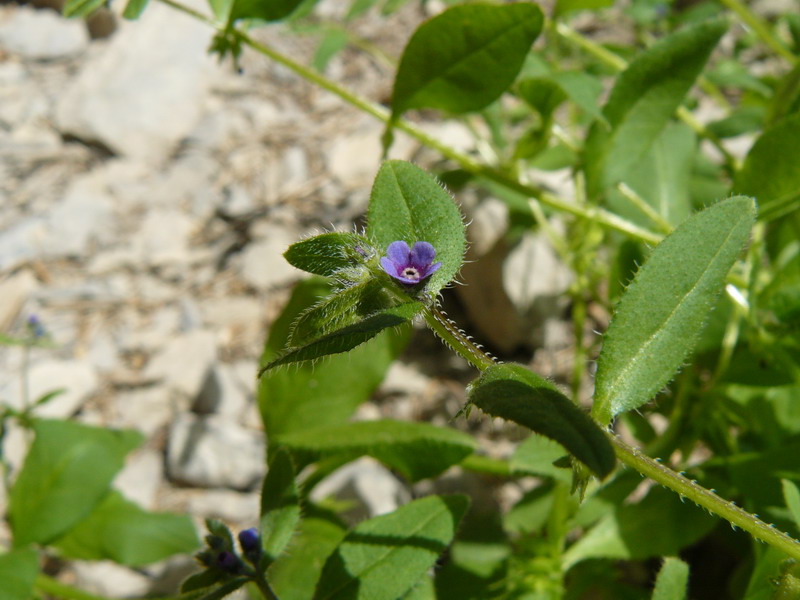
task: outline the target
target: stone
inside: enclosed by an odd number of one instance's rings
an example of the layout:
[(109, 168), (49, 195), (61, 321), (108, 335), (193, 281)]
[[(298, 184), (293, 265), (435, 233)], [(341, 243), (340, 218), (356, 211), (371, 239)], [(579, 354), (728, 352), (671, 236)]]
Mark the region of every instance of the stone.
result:
[(148, 212), (138, 232), (133, 238), (142, 262), (147, 265), (158, 266), (172, 263), (187, 262), (187, 255), (190, 236), (193, 230), (192, 220), (182, 212), (176, 209), (153, 209)]
[(127, 457), (126, 464), (116, 477), (113, 483), (114, 488), (129, 500), (134, 502), (144, 509), (151, 510), (156, 509), (156, 495), (163, 479), (163, 458), (162, 453), (146, 448), (136, 451)]
[(207, 53), (209, 34), (207, 26), (168, 7), (154, 4), (134, 23), (123, 22), (115, 34), (106, 44), (96, 43), (97, 52), (84, 63), (79, 74), (65, 91), (57, 106), (57, 121), (60, 131), (83, 140), (102, 144), (115, 153), (140, 159), (153, 165), (161, 163), (174, 149), (176, 144), (193, 130), (202, 113), (203, 99), (209, 88), (213, 73), (217, 68), (214, 59)]
[(202, 387), (192, 407), (193, 411), (199, 414), (220, 414), (234, 421), (239, 420), (247, 407), (248, 399), (241, 387), (236, 380), (236, 376), (229, 366), (217, 363), (208, 370)]
[(314, 487), (311, 493), (311, 500), (320, 501), (332, 496), (341, 501), (357, 501), (358, 506), (342, 515), (348, 522), (355, 523), (367, 518), (389, 513), (411, 499), (409, 492), (401, 482), (377, 461), (369, 457), (363, 457), (336, 470)]
[(0, 22), (0, 46), (9, 53), (18, 55), (27, 59), (40, 60), (52, 60), (74, 56), (84, 51), (89, 43), (89, 35), (83, 20), (69, 20), (50, 10), (37, 10), (29, 6), (17, 6), (8, 17)]
[(300, 278), (303, 273), (289, 264), (282, 256), (288, 247), (296, 241), (295, 237), (289, 234), (285, 229), (270, 225), (265, 239), (247, 246), (241, 257), (241, 276), (246, 283), (254, 288), (264, 290), (284, 286)]
[(110, 561), (74, 561), (70, 565), (75, 577), (74, 586), (84, 592), (110, 598), (133, 598), (146, 596), (149, 591), (150, 581), (147, 576), (131, 569)]
[(191, 514), (206, 518), (212, 518), (221, 519), (228, 522), (244, 524), (252, 524), (257, 522), (260, 506), (260, 492), (243, 493), (230, 490), (209, 490), (190, 498), (188, 505), (188, 510)]
[(161, 385), (157, 387), (116, 391), (112, 396), (109, 402), (112, 416), (109, 420), (109, 426), (121, 428), (134, 428), (150, 438), (171, 421), (177, 409), (171, 400), (169, 390)]
[(170, 479), (180, 484), (201, 487), (227, 487), (239, 490), (246, 490), (254, 487), (264, 474), (265, 453), (264, 436), (261, 432), (246, 429), (218, 415), (198, 416), (184, 413), (177, 416), (170, 429), (167, 451), (167, 468)]
[(145, 372), (145, 378), (163, 381), (171, 392), (175, 394), (181, 399), (193, 399), (198, 395), (201, 389), (207, 372), (216, 358), (216, 337), (213, 332), (202, 330), (197, 330), (178, 335), (171, 340), (160, 353), (150, 359)]
[(6, 332), (11, 328), (12, 324), (17, 318), (24, 304), (31, 294), (38, 286), (37, 280), (31, 272), (27, 270), (22, 270), (0, 282), (0, 331)]
[(27, 399), (23, 398), (19, 386), (18, 376), (12, 377), (0, 386), (0, 396), (12, 407), (19, 410), (24, 409), (26, 401), (32, 403), (47, 394), (59, 390), (64, 391), (33, 410), (34, 414), (43, 418), (68, 418), (73, 416), (97, 389), (99, 382), (95, 369), (85, 361), (74, 359), (61, 360), (55, 359), (48, 359), (32, 365), (27, 375), (28, 380)]

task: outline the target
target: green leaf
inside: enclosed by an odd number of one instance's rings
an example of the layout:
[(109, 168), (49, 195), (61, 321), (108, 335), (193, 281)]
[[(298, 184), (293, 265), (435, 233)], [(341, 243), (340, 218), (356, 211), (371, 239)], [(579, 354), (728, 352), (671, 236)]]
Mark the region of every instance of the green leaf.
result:
[(176, 554), (192, 552), (198, 548), (199, 542), (196, 531), (188, 515), (148, 512), (112, 490), (88, 517), (76, 525), (63, 537), (55, 541), (54, 545), (65, 557), (88, 560), (112, 560), (122, 565), (139, 566), (155, 562)]
[(649, 148), (681, 103), (707, 61), (710, 54), (727, 28), (727, 20), (715, 20), (692, 25), (668, 36), (637, 56), (618, 78), (603, 112), (611, 126), (611, 131), (597, 122), (591, 129), (586, 147), (588, 181), (592, 196), (598, 196), (606, 187), (617, 183)]
[(0, 600), (28, 600), (34, 596), (33, 591), (36, 578), (39, 572), (39, 560), (38, 553), (32, 548), (24, 547), (0, 555), (0, 581), (2, 585), (0, 589)]
[(277, 21), (282, 20), (290, 16), (303, 2), (303, 0), (234, 0), (230, 12), (230, 20), (233, 21), (244, 18), (251, 19), (262, 19), (266, 21)]
[(335, 29), (326, 32), (320, 41), (312, 61), (314, 68), (320, 72), (324, 72), (328, 64), (332, 58), (346, 47), (349, 42), (348, 34), (344, 30)]
[(388, 420), (365, 421), (295, 432), (279, 438), (280, 443), (292, 449), (325, 455), (336, 454), (346, 454), (356, 456), (367, 454), (379, 460), (389, 467), (398, 471), (412, 482), (437, 475), (453, 465), (459, 463), (476, 449), (476, 442), (472, 437), (456, 430), (434, 426), (429, 424)]
[[(410, 331), (406, 326), (400, 330), (391, 329), (380, 333), (372, 340), (344, 354), (331, 356), (316, 363), (300, 363), (290, 369), (275, 369), (264, 374), (259, 381), (258, 390), (259, 406), (269, 440), (286, 433), (345, 422), (359, 404), (368, 399), (383, 379), (386, 369), (407, 343)], [(272, 325), (260, 364), (265, 364), (279, 355), (286, 343), (292, 323), (299, 313), (329, 292), (329, 286), (318, 280), (308, 280), (297, 285), (284, 311)]]
[(288, 343), (290, 347), (298, 347), (308, 344), (321, 337), (335, 332), (344, 327), (354, 325), (381, 310), (389, 308), (392, 302), (383, 289), (383, 284), (375, 280), (367, 280), (366, 282), (354, 285), (332, 293), (317, 304), (302, 313), (294, 323)]
[(745, 197), (735, 197), (720, 202), (689, 218), (657, 246), (622, 297), (605, 337), (603, 347), (599, 357), (593, 413), (597, 421), (606, 426), (619, 413), (637, 408), (651, 399), (674, 375), (689, 354), (717, 296), (722, 289), (727, 274), (746, 242), (756, 214), (753, 200)]
[(142, 435), (131, 431), (118, 431), (88, 426), (66, 421), (42, 420), (33, 424), (36, 437), (10, 494), (9, 507), (9, 518), (14, 535), (14, 543), (16, 547), (32, 543), (47, 544), (67, 531), (90, 514), (107, 493), (112, 480), (123, 465), (125, 455), (142, 442)]
[(569, 12), (581, 10), (595, 10), (613, 6), (613, 0), (557, 0), (554, 10), (554, 17), (559, 17)]
[(781, 480), (783, 494), (786, 505), (789, 509), (796, 526), (800, 531), (800, 491), (794, 483), (786, 479)]
[(559, 481), (568, 482), (573, 478), (571, 470), (555, 466), (553, 463), (565, 456), (565, 451), (562, 445), (544, 436), (533, 434), (520, 444), (511, 456), (509, 465), (512, 472), (516, 474), (524, 474), (551, 477)]
[(135, 20), (139, 18), (146, 7), (147, 7), (149, 0), (128, 0), (123, 13), (123, 18), (130, 20)]
[(230, 14), (233, 0), (208, 0), (209, 7), (217, 20), (222, 23), (226, 23)]
[(63, 6), (62, 13), (65, 17), (71, 18), (76, 17), (85, 17), (91, 14), (105, 4), (105, 0), (67, 0)]
[(764, 220), (772, 220), (800, 208), (800, 171), (797, 167), (800, 162), (800, 148), (796, 142), (800, 133), (800, 114), (796, 114), (779, 122), (761, 135), (750, 150), (739, 173), (737, 174), (733, 188), (738, 193), (752, 195), (757, 198), (759, 204), (760, 218)]
[(670, 557), (666, 557), (657, 577), (652, 600), (686, 600), (689, 574), (689, 569), (688, 564), (678, 558)]
[(288, 548), (270, 567), (267, 578), (276, 594), (281, 600), (307, 600), (312, 597), (317, 581), (328, 558), (332, 554), (346, 534), (344, 526), (336, 519), (329, 515), (314, 513), (312, 505), (310, 514), (305, 514), (296, 534), (292, 539)]
[(519, 95), (528, 105), (539, 113), (544, 119), (548, 119), (559, 105), (567, 98), (566, 94), (558, 84), (551, 79), (540, 77), (527, 78), (520, 81), (517, 86), (517, 90)]
[(654, 486), (643, 500), (636, 504), (623, 504), (604, 517), (587, 533), (567, 550), (563, 556), (564, 570), (568, 569), (580, 561), (592, 558), (627, 559), (642, 559), (658, 556), (677, 555), (680, 550), (700, 539), (713, 528), (717, 521), (692, 503), (684, 503), (673, 491)]
[(436, 108), (454, 113), (479, 110), (494, 101), (513, 83), (532, 45), (542, 28), (543, 17), (540, 9), (532, 3), (519, 3), (506, 5), (471, 4), (452, 7), (419, 26), (406, 46), (396, 75), (392, 100), (392, 114), (397, 116), (412, 108)]
[(345, 352), (373, 338), (380, 332), (385, 329), (402, 325), (408, 322), (425, 307), (421, 303), (413, 301), (379, 311), (362, 320), (322, 336), (300, 347), (290, 348), (262, 368), (258, 375), (261, 376), (267, 371), (281, 365), (317, 359), (327, 355)]
[(334, 599), (397, 600), (419, 581), (453, 540), (459, 523), (467, 510), (469, 502), (467, 496), (429, 496), (406, 504), (392, 513), (364, 521), (351, 530), (325, 565), (314, 596), (315, 600)]
[(369, 238), (383, 251), (394, 241), (404, 240), (411, 245), (418, 241), (426, 241), (433, 245), (437, 253), (436, 260), (443, 264), (430, 278), (424, 289), (431, 294), (436, 294), (455, 277), (461, 267), (466, 247), (466, 239), (461, 214), (453, 199), (433, 177), (411, 163), (396, 160), (383, 163), (373, 185), (369, 206), (367, 232)]
[(291, 245), (283, 255), (290, 264), (302, 270), (310, 273), (329, 277), (334, 275), (339, 271), (364, 262), (364, 258), (367, 253), (372, 251), (370, 244), (365, 238), (355, 233), (337, 232), (329, 232), (306, 239)]
[(269, 468), (262, 488), (260, 521), (264, 552), (271, 562), (281, 555), (290, 541), (300, 520), (300, 510), (298, 490), (295, 481), (295, 470), (289, 453), (279, 448), (269, 462)]
[(491, 415), (513, 421), (558, 442), (569, 452), (600, 477), (604, 477), (613, 470), (615, 463), (614, 451), (604, 432), (588, 416), (557, 389), (554, 384), (540, 377), (521, 365), (507, 364), (497, 364), (486, 369), (478, 380), (472, 383), (468, 391), (468, 401)]
[(598, 99), (603, 91), (603, 84), (598, 78), (581, 71), (565, 71), (552, 74), (552, 78), (567, 95), (569, 99), (589, 115), (607, 127), (609, 126), (608, 122), (599, 107)]

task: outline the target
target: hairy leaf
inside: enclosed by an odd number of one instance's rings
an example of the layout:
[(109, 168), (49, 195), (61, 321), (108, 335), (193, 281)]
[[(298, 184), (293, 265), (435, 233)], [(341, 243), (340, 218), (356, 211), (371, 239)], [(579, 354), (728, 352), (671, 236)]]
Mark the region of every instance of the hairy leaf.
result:
[(425, 241), (433, 245), (437, 253), (436, 260), (442, 263), (442, 267), (432, 275), (424, 288), (430, 293), (435, 294), (454, 278), (461, 267), (466, 247), (466, 241), (461, 214), (453, 199), (433, 177), (411, 163), (395, 160), (383, 164), (374, 182), (369, 205), (367, 235), (383, 252), (393, 241), (404, 240), (411, 245), (418, 241)]
[(290, 541), (300, 521), (300, 508), (298, 491), (295, 481), (295, 470), (289, 453), (279, 448), (270, 460), (267, 475), (262, 486), (260, 526), (265, 554), (270, 561), (277, 559), (283, 552)]
[(689, 574), (689, 568), (688, 564), (678, 558), (670, 557), (666, 557), (657, 577), (656, 583), (652, 597), (652, 600), (686, 600)]
[(622, 297), (605, 337), (603, 347), (598, 360), (593, 414), (600, 424), (606, 425), (619, 413), (637, 408), (652, 398), (674, 375), (689, 354), (717, 296), (722, 289), (727, 274), (746, 242), (756, 214), (753, 200), (745, 197), (735, 197), (720, 202), (688, 219), (658, 245)]
[(499, 364), (487, 368), (478, 380), (470, 385), (468, 401), (491, 415), (513, 421), (558, 442), (569, 452), (600, 477), (606, 477), (616, 465), (614, 452), (605, 434), (591, 419), (556, 388), (553, 384), (520, 365)]
[(471, 4), (451, 7), (422, 25), (417, 29), (405, 48), (395, 80), (391, 111), (396, 116), (407, 110), (415, 108), (436, 108), (456, 113), (478, 110), (493, 102), (513, 83), (531, 46), (541, 30), (543, 19), (541, 11), (536, 5), (528, 3), (517, 3), (505, 5)]
[(329, 232), (306, 239), (291, 245), (283, 255), (290, 264), (304, 271), (314, 274), (325, 276), (334, 276), (336, 272), (353, 266), (359, 262), (363, 262), (365, 256), (370, 250), (370, 246), (367, 240), (358, 234), (342, 232)]
[(371, 600), (396, 600), (414, 586), (447, 548), (455, 536), (458, 525), (467, 510), (469, 502), (467, 496), (455, 495), (451, 496), (430, 496), (408, 503), (391, 513), (364, 521), (351, 530), (324, 566), (314, 598), (318, 600), (343, 598)]

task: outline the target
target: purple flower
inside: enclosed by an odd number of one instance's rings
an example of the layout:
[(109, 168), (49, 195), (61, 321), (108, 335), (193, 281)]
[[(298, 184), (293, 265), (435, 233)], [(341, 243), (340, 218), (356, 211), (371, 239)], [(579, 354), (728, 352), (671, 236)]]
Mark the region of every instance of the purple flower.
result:
[(413, 285), (418, 283), (431, 275), (440, 268), (441, 262), (432, 263), (436, 256), (436, 251), (430, 243), (422, 241), (416, 242), (411, 249), (405, 241), (393, 241), (387, 248), (386, 255), (380, 259), (382, 267), (386, 273), (395, 279), (407, 285)]

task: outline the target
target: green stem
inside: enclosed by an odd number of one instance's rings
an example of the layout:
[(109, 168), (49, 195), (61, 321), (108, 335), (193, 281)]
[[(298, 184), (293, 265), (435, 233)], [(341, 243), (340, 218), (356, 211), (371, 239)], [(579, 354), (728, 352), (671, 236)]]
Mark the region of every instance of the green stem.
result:
[(256, 568), (255, 576), (253, 580), (259, 589), (266, 600), (279, 600), (277, 596), (267, 581), (263, 572)]
[[(296, 62), (265, 44), (255, 40), (235, 28), (231, 33), (242, 43), (289, 69), (308, 81), (332, 93), (354, 107), (387, 124), (392, 121), (395, 128), (406, 133), (418, 141), (457, 163), (460, 167), (476, 176), (485, 178), (500, 184), (529, 198), (535, 198), (545, 205), (578, 217), (594, 221), (637, 240), (650, 244), (657, 244), (664, 236), (640, 227), (615, 214), (598, 207), (577, 205), (562, 199), (534, 186), (524, 184), (497, 169), (480, 163), (433, 138), (417, 127), (402, 119), (392, 119), (391, 113), (383, 107), (358, 96), (312, 69)], [(174, 0), (160, 0), (165, 4), (194, 17), (213, 27), (219, 31), (219, 26), (210, 18)]]
[(800, 542), (738, 507), (732, 502), (725, 500), (712, 491), (702, 487), (694, 481), (690, 480), (621, 441), (615, 434), (609, 432), (608, 437), (614, 447), (618, 459), (628, 466), (711, 512), (727, 520), (733, 525), (746, 531), (756, 538), (765, 542), (793, 558), (800, 560)]
[(425, 308), (424, 315), (426, 322), (433, 331), (448, 345), (457, 353), (479, 370), (483, 371), (497, 362), (485, 352), (451, 321), (447, 318), (445, 314), (435, 307)]
[(799, 59), (774, 35), (767, 24), (759, 17), (753, 13), (747, 5), (739, 0), (720, 0), (721, 3), (733, 12), (748, 26), (749, 26), (764, 43), (777, 54), (783, 57), (793, 65), (797, 64)]
[(468, 471), (502, 478), (510, 477), (512, 473), (509, 463), (505, 460), (497, 459), (486, 456), (473, 453), (467, 456), (458, 466)]

